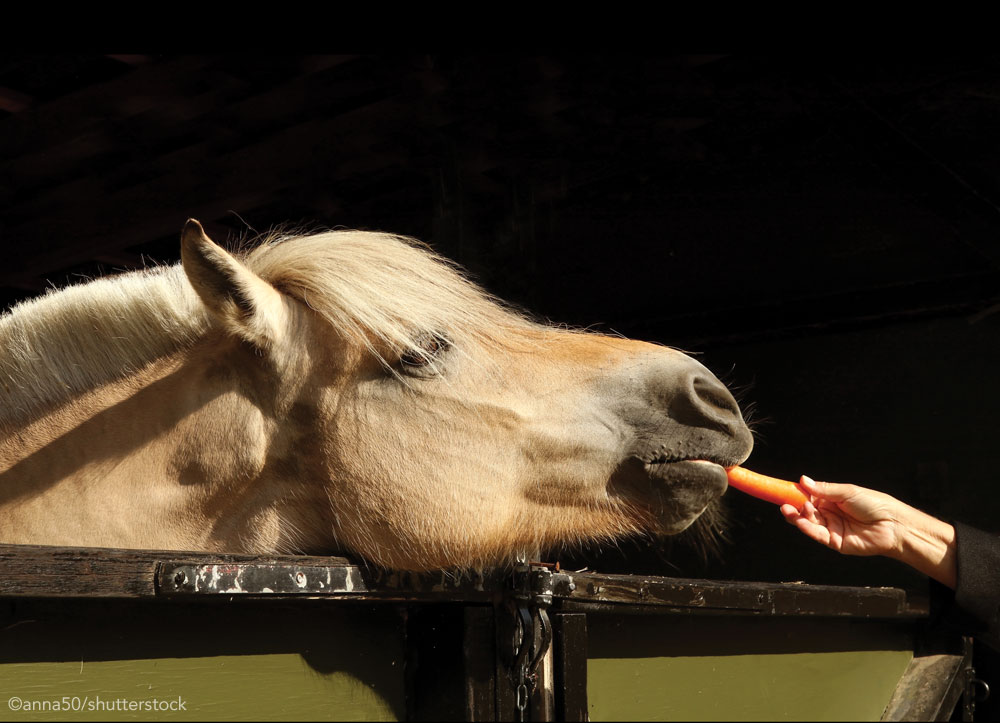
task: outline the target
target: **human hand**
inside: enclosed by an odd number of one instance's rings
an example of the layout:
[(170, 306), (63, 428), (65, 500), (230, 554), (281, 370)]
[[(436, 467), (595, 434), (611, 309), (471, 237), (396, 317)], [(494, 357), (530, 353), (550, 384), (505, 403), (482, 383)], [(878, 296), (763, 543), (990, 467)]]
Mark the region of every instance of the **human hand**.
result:
[(801, 512), (788, 503), (779, 508), (786, 520), (812, 539), (843, 554), (863, 556), (880, 555), (897, 556), (901, 550), (903, 532), (899, 522), (905, 515), (906, 505), (887, 494), (855, 485), (817, 482), (804, 475), (800, 478), (800, 486), (810, 497)]
[(800, 478), (800, 485), (810, 498), (800, 511), (788, 503), (779, 508), (786, 520), (812, 539), (843, 554), (860, 556), (883, 555), (899, 560), (952, 588), (956, 587), (957, 575), (955, 531), (953, 526), (906, 504), (887, 494), (855, 485), (817, 482), (804, 475)]

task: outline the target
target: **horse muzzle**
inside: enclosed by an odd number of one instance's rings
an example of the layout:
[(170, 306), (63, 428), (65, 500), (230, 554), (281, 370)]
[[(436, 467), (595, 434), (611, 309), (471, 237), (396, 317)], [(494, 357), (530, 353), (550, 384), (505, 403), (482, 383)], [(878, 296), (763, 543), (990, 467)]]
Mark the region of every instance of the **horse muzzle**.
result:
[(736, 401), (727, 388), (702, 364), (678, 352), (659, 355), (632, 378), (633, 393), (621, 409), (621, 417), (631, 430), (631, 440), (623, 460), (609, 482), (609, 493), (623, 498), (646, 519), (647, 526), (662, 534), (674, 534), (684, 529), (728, 488), (726, 468), (743, 462), (752, 450), (753, 438)]

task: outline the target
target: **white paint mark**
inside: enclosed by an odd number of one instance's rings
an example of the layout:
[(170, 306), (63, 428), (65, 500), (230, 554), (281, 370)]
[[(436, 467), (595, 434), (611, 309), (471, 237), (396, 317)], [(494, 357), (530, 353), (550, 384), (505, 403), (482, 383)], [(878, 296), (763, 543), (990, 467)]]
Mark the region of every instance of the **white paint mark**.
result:
[(207, 573), (209, 571), (202, 567), (203, 568), (198, 568), (198, 572), (195, 578), (194, 583), (194, 588), (196, 592), (199, 591), (207, 586), (206, 579)]

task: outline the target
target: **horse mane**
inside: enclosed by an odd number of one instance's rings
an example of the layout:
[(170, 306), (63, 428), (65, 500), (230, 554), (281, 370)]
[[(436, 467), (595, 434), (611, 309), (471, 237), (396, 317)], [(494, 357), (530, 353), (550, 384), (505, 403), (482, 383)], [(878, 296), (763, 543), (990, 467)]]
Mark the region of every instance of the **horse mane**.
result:
[(522, 332), (543, 326), (470, 281), (458, 266), (416, 239), (387, 233), (360, 231), (332, 231), (297, 237), (273, 236), (251, 251), (244, 260), (249, 268), (274, 286), (312, 308), (343, 334), (352, 336), (388, 364), (390, 359), (414, 347), (414, 342), (429, 336), (444, 335), (460, 349), (469, 340), (493, 349), (521, 347), (529, 339)]
[[(112, 276), (56, 290), (14, 306), (0, 318), (0, 428), (21, 424), (87, 391), (134, 374), (155, 361), (192, 346), (211, 326), (210, 314), (190, 284), (180, 263)], [(236, 255), (253, 271), (280, 290), (303, 302), (344, 333), (353, 335), (382, 359), (409, 348), (424, 335), (447, 333), (494, 345), (511, 344), (510, 330), (535, 326), (525, 315), (513, 311), (466, 278), (454, 264), (413, 239), (384, 233), (357, 231), (329, 231), (310, 235), (262, 237), (250, 250)]]
[(41, 413), (94, 388), (126, 376), (193, 343), (208, 328), (208, 313), (178, 264), (131, 272), (45, 292), (44, 296), (18, 303), (0, 318), (0, 427), (29, 421)]

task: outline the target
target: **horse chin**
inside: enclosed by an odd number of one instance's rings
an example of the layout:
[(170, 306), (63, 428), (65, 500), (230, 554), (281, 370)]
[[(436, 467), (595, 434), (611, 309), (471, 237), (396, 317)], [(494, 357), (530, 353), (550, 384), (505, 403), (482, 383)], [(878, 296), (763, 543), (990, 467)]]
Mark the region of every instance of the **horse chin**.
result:
[(707, 460), (691, 460), (645, 463), (633, 458), (620, 466), (609, 483), (609, 492), (624, 499), (643, 519), (643, 525), (655, 534), (672, 535), (680, 533), (693, 523), (706, 509), (726, 491), (728, 483), (725, 467)]

